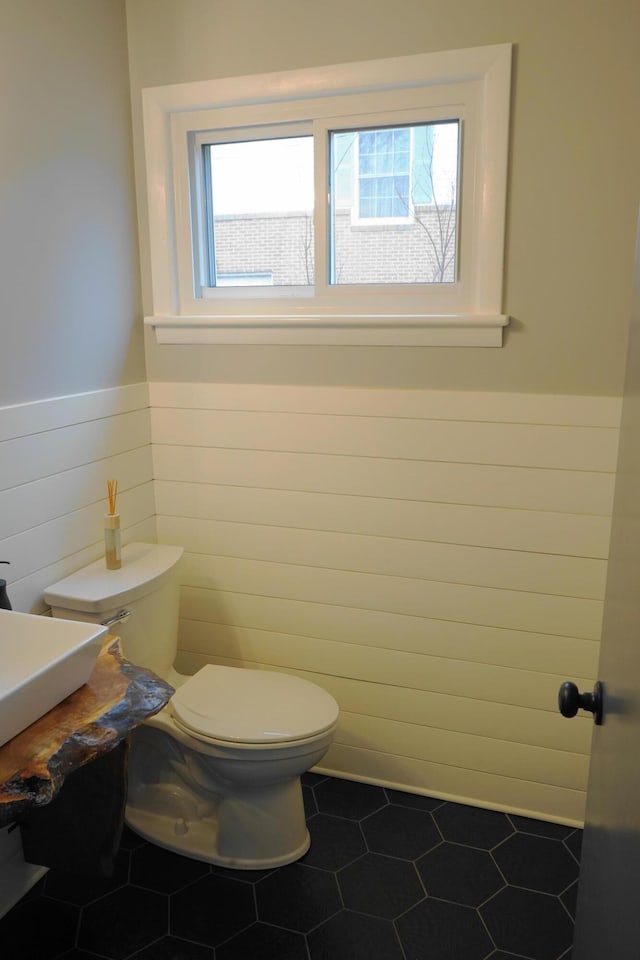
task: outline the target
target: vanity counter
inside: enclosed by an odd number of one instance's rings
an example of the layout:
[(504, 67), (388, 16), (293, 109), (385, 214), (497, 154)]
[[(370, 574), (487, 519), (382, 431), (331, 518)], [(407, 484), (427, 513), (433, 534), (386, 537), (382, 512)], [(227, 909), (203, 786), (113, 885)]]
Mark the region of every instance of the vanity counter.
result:
[(58, 793), (68, 775), (88, 763), (112, 751), (132, 730), (164, 707), (174, 692), (171, 686), (149, 671), (131, 664), (122, 657), (119, 639), (109, 636), (103, 646), (88, 682), (0, 748), (0, 827), (5, 826), (32, 810), (49, 804)]

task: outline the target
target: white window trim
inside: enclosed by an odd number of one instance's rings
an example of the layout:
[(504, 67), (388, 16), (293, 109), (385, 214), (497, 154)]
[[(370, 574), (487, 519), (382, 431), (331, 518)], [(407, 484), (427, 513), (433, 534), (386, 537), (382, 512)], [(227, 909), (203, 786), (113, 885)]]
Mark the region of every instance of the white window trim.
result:
[[(159, 343), (241, 343), (501, 346), (503, 328), (510, 320), (501, 312), (503, 277), (511, 59), (511, 44), (498, 45), (275, 73), (150, 88), (143, 90), (143, 108), (153, 311), (144, 321), (154, 328)], [(434, 307), (425, 312), (425, 298), (395, 287), (352, 296), (312, 297), (225, 301), (223, 309), (212, 307), (211, 300), (185, 295), (185, 277), (192, 277), (191, 200), (189, 189), (187, 131), (238, 125), (284, 122), (363, 113), (362, 95), (371, 94), (372, 112), (393, 108), (401, 91), (419, 102), (442, 103), (443, 84), (448, 91), (447, 97), (474, 103), (475, 145), (472, 179), (473, 186), (472, 261), (466, 272), (465, 303), (462, 310), (445, 291), (428, 297)], [(320, 215), (315, 231), (325, 229)]]

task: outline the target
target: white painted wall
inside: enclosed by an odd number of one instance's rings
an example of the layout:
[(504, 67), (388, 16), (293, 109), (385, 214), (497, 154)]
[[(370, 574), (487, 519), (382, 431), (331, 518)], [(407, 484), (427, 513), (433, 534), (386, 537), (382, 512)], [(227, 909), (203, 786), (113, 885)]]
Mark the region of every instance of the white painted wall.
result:
[[(2, 569), (16, 610), (42, 610), (42, 588), (100, 553), (106, 477), (120, 477), (125, 534), (152, 539), (155, 533), (134, 195), (125, 13), (123, 0), (22, 0), (0, 4), (0, 122), (3, 130), (0, 157), (0, 524), (0, 558), (13, 562)], [(22, 861), (19, 832), (0, 831), (0, 914), (9, 907), (39, 874)]]
[(147, 385), (146, 383), (0, 409), (0, 558), (11, 561), (11, 566), (2, 568), (15, 610), (39, 613), (45, 609), (42, 595), (45, 587), (100, 556), (103, 550), (103, 517), (107, 510), (107, 479), (119, 478), (118, 508), (122, 519), (122, 541), (155, 539), (155, 509), (153, 491)]
[[(1, 568), (14, 610), (37, 613), (45, 611), (43, 596), (44, 588), (103, 554), (103, 517), (107, 509), (106, 480), (117, 476), (119, 483), (118, 504), (122, 519), (122, 542), (156, 539), (147, 383), (0, 408), (0, 559), (10, 560), (11, 566)], [(23, 863), (19, 833), (0, 832), (0, 916), (17, 901), (39, 877), (42, 872)]]
[(184, 546), (187, 552), (183, 592), (180, 667), (189, 674), (208, 662), (287, 670), (317, 681), (336, 697), (342, 710), (339, 731), (322, 767), (334, 773), (495, 808), (574, 823), (582, 820), (591, 730), (589, 719), (566, 723), (557, 712), (557, 687), (568, 677), (589, 688), (596, 676), (617, 442), (619, 401), (602, 398), (177, 383), (150, 384), (154, 469), (159, 540)]

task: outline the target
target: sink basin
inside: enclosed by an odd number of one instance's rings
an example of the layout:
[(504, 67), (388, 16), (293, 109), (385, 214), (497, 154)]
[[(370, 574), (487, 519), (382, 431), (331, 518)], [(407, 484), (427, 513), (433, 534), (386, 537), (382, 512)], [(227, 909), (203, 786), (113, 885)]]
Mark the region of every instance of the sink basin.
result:
[(33, 615), (0, 609), (0, 746), (15, 736), (87, 681), (98, 656), (107, 628), (94, 624)]

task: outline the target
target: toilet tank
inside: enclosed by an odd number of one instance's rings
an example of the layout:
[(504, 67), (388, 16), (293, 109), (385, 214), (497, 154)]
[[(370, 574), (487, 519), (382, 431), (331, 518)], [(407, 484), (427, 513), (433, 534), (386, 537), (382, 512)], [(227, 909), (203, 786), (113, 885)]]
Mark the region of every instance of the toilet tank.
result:
[(167, 676), (176, 656), (179, 608), (179, 564), (184, 550), (179, 547), (146, 543), (132, 543), (122, 548), (122, 564), (119, 570), (107, 570), (102, 558), (52, 585), (44, 591), (44, 600), (52, 607), (52, 616), (66, 619), (102, 623), (116, 617), (122, 612), (130, 613), (129, 617), (116, 623), (110, 628), (112, 633), (121, 638), (123, 654), (132, 663), (148, 668), (163, 677)]

